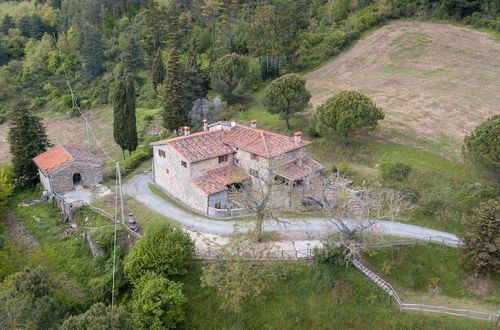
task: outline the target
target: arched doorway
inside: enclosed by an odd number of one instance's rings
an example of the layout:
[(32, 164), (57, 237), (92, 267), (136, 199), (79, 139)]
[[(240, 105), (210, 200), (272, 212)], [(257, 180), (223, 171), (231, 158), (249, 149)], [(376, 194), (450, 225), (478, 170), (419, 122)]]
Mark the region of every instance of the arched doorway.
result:
[(79, 173), (75, 173), (73, 176), (73, 184), (76, 185), (81, 183), (81, 174)]

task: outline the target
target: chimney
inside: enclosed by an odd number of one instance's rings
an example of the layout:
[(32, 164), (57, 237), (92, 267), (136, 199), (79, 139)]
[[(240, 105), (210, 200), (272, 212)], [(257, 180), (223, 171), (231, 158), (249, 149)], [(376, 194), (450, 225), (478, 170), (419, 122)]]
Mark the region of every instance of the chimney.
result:
[(294, 141), (296, 144), (300, 144), (301, 142), (301, 135), (302, 135), (301, 131), (298, 131), (294, 133)]
[(203, 131), (208, 131), (208, 121), (209, 120), (205, 119), (203, 121)]
[(256, 128), (257, 126), (257, 121), (255, 120), (251, 120), (251, 125), (249, 125), (253, 128)]
[(190, 128), (189, 126), (185, 126), (183, 127), (184, 133), (184, 135), (187, 136), (190, 134)]

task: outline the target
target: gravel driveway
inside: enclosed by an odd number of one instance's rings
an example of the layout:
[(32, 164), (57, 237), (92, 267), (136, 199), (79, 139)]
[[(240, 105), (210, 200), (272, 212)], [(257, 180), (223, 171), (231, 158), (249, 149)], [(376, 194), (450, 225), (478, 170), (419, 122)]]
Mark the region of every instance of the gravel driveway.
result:
[[(123, 187), (123, 192), (157, 213), (174, 220), (186, 227), (203, 233), (219, 235), (225, 235), (233, 233), (233, 227), (238, 222), (241, 232), (250, 228), (240, 221), (233, 220), (229, 221), (213, 220), (191, 214), (183, 211), (157, 195), (150, 190), (148, 185), (151, 181), (150, 175), (146, 174), (140, 174), (129, 180)], [(384, 234), (415, 239), (431, 239), (450, 246), (457, 246), (460, 240), (453, 234), (423, 227), (388, 221), (379, 221), (376, 231), (380, 231)], [(335, 231), (335, 229), (330, 222), (323, 218), (306, 218), (302, 219), (286, 219), (290, 224), (285, 227), (274, 222), (265, 223), (264, 230), (267, 231), (284, 232), (292, 234), (313, 234), (317, 235)]]

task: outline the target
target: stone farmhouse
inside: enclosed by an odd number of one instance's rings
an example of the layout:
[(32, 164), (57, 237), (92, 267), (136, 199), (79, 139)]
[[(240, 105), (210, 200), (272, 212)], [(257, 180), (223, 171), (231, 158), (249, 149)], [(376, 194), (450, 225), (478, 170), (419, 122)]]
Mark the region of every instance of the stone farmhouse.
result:
[(301, 138), (301, 132), (297, 132), (291, 137), (255, 128), (257, 121), (252, 121), (250, 126), (229, 122), (219, 122), (209, 125), (205, 119), (203, 132), (191, 134), (189, 127), (184, 127), (184, 136), (172, 138), (152, 143), (154, 153), (153, 157), (152, 178), (154, 183), (173, 198), (198, 211), (216, 217), (225, 217), (237, 215), (231, 208), (227, 199), (228, 188), (250, 184), (254, 185), (269, 180), (274, 180), (280, 183), (290, 185), (307, 185), (324, 167), (306, 155), (305, 147), (312, 143)]
[(79, 186), (87, 187), (96, 185), (103, 180), (101, 169), (101, 161), (94, 155), (80, 148), (60, 144), (37, 156), (33, 160), (38, 168), (41, 183), (46, 191), (60, 193), (74, 189)]

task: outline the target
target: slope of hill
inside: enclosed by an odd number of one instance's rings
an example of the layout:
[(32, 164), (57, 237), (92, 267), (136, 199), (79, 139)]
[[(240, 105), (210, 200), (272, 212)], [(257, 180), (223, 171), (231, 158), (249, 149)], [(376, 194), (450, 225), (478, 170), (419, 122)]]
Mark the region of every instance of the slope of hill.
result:
[(331, 62), (306, 76), (307, 84), (313, 95), (312, 102), (315, 107), (341, 89), (352, 89), (361, 91), (373, 99), (376, 103), (384, 108), (386, 118), (381, 125), (384, 136), (431, 149), (442, 154), (457, 154), (464, 136), (470, 132), (478, 124), (491, 115), (500, 112), (500, 44), (490, 35), (473, 30), (444, 24), (404, 21), (398, 21), (380, 28)]

